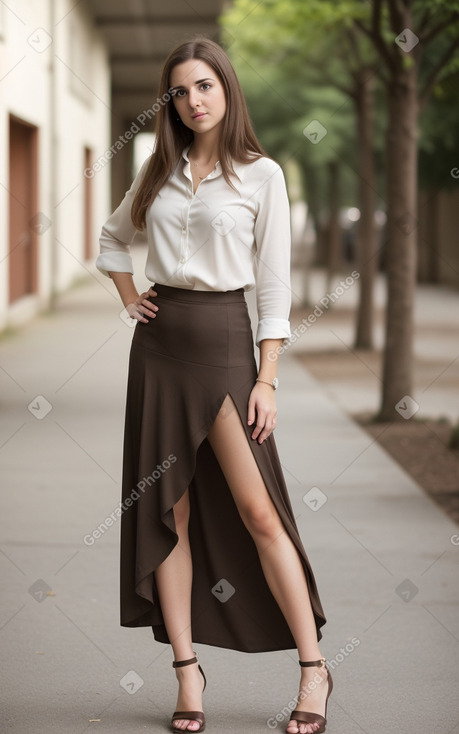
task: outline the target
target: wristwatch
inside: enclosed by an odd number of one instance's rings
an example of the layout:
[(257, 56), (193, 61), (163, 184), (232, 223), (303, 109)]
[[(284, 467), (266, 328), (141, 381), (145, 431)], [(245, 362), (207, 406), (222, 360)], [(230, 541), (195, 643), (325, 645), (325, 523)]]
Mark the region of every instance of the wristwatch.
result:
[(263, 382), (272, 386), (274, 390), (277, 390), (279, 383), (279, 381), (277, 377), (275, 377), (272, 382), (261, 380), (257, 378), (256, 381), (261, 382)]

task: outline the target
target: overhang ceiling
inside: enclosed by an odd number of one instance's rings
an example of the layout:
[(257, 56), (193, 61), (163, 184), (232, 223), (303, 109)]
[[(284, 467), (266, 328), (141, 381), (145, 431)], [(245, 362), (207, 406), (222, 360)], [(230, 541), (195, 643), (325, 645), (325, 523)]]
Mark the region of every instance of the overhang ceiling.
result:
[(221, 36), (216, 20), (229, 0), (169, 0), (162, 2), (155, 0), (91, 0), (89, 5), (97, 26), (106, 40), (109, 49), (112, 78), (112, 108), (117, 117), (134, 120), (139, 112), (151, 106), (155, 99), (162, 64), (175, 43), (191, 38), (195, 33), (202, 33), (218, 42)]

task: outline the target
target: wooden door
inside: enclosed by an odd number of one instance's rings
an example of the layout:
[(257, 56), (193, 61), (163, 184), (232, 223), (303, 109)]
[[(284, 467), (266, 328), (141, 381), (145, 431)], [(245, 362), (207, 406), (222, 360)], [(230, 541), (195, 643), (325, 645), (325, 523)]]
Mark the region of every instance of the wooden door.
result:
[(10, 116), (9, 133), (10, 137), (9, 154), (9, 303), (13, 302), (25, 295), (37, 292), (37, 239), (46, 225), (46, 217), (37, 212), (37, 128)]

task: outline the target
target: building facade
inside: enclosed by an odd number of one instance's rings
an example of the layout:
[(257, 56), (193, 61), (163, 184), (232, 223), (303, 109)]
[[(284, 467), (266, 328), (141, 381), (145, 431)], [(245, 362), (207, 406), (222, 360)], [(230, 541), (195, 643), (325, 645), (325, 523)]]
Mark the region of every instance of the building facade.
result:
[(35, 314), (52, 306), (56, 297), (74, 282), (94, 271), (94, 259), (97, 253), (100, 223), (110, 211), (110, 165), (94, 170), (94, 163), (110, 146), (111, 106), (110, 63), (107, 45), (96, 25), (87, 5), (64, 0), (12, 0), (7, 4), (0, 4), (0, 330), (24, 323)]

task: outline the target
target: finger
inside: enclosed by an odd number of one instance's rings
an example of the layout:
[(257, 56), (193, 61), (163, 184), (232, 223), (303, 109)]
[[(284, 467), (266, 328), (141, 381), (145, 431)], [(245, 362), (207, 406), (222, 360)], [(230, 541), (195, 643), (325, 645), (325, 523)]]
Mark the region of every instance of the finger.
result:
[(264, 427), (260, 435), (259, 436), (259, 443), (261, 443), (265, 440), (271, 435), (275, 428), (275, 418), (274, 421), (269, 419), (269, 416), (267, 416)]
[(267, 429), (266, 425), (258, 438), (258, 443), (260, 444), (269, 437), (269, 436), (271, 432)]
[(126, 306), (126, 310), (129, 316), (132, 320), (140, 321), (143, 320), (143, 316), (141, 312), (139, 310), (138, 304), (134, 302)]
[(253, 400), (249, 400), (248, 411), (248, 425), (252, 425), (252, 424), (255, 420), (255, 401)]
[(143, 313), (149, 313), (147, 314), (153, 317), (157, 314), (155, 312), (159, 310), (159, 308), (156, 304), (152, 304), (148, 299), (144, 299), (141, 303), (144, 309)]
[(140, 321), (144, 323), (148, 323), (148, 320), (145, 313), (144, 314), (144, 310), (140, 301), (141, 295), (138, 300), (134, 302), (133, 306), (134, 306), (135, 311), (134, 309), (133, 317)]
[(257, 419), (257, 423), (255, 428), (252, 434), (252, 438), (257, 439), (265, 425), (264, 417), (259, 414)]
[(153, 296), (153, 297), (158, 295), (156, 291), (151, 287), (150, 287), (147, 292), (143, 293), (140, 297), (142, 305), (147, 309), (149, 315), (154, 316), (154, 311), (158, 311), (159, 307), (151, 302), (150, 297)]

